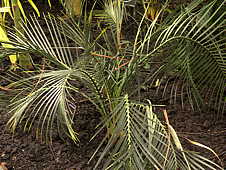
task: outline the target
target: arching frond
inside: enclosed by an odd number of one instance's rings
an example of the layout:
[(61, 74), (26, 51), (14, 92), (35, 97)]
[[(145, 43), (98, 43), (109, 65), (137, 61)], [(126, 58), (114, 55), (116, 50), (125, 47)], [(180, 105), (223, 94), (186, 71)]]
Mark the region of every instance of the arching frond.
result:
[[(103, 28), (96, 38), (90, 37), (91, 33), (95, 36), (96, 32), (85, 33), (85, 26), (76, 23), (60, 20), (52, 16), (45, 17), (45, 25), (47, 29), (43, 30), (43, 25), (34, 16), (27, 24), (21, 24), (25, 34), (17, 36), (11, 33), (12, 43), (17, 48), (11, 49), (4, 49), (4, 55), (15, 53), (34, 53), (46, 58), (49, 65), (46, 70), (40, 69), (37, 74), (27, 78), (22, 78), (8, 86), (19, 87), (22, 97), (12, 103), (12, 116), (8, 124), (13, 130), (23, 122), (25, 130), (30, 129), (35, 122), (38, 128), (37, 132), (49, 139), (48, 132), (52, 133), (56, 122), (58, 122), (58, 129), (63, 129), (65, 133), (75, 141), (78, 141), (77, 134), (73, 129), (74, 106), (73, 102), (77, 98), (72, 93), (78, 93), (89, 99), (100, 111), (104, 120), (102, 129), (107, 127), (107, 134), (99, 148), (106, 142), (106, 146), (99, 159), (95, 168), (100, 164), (104, 157), (108, 158), (103, 168), (108, 169), (185, 169), (192, 169), (219, 168), (218, 166), (197, 154), (184, 151), (171, 126), (164, 126), (152, 111), (153, 104), (142, 104), (130, 101), (128, 95), (131, 88), (138, 88), (134, 80), (135, 74), (141, 64), (152, 59), (155, 54), (166, 47), (173, 47), (168, 49), (170, 54), (163, 59), (165, 63), (158, 69), (167, 75), (169, 68), (173, 73), (174, 78), (180, 80), (181, 84), (172, 86), (171, 94), (177, 96), (178, 87), (186, 92), (191, 103), (201, 105), (207, 102), (203, 100), (204, 91), (208, 97), (208, 103), (215, 102), (219, 107), (219, 111), (222, 106), (223, 93), (225, 86), (225, 54), (224, 37), (225, 11), (221, 12), (225, 1), (216, 6), (218, 1), (214, 0), (204, 7), (199, 9), (201, 0), (195, 1), (171, 21), (158, 28), (156, 24), (156, 20), (152, 22), (145, 35), (140, 37), (142, 23), (141, 23), (133, 47), (132, 42), (125, 44), (132, 47), (121, 46), (121, 30), (124, 11), (124, 5), (122, 1), (114, 1), (108, 0), (105, 6), (107, 10), (105, 24), (113, 23), (109, 33)], [(88, 88), (86, 93), (79, 89), (74, 81), (83, 84)], [(158, 77), (158, 73), (154, 73), (150, 78)], [(101, 37), (104, 42), (97, 42)], [(131, 81), (133, 83), (129, 89)]]
[[(144, 50), (148, 52), (146, 56), (148, 59), (160, 50), (164, 50), (167, 56), (163, 59), (165, 63), (165, 68), (162, 72), (166, 75), (170, 72), (174, 72), (174, 79), (178, 82), (176, 86), (172, 86), (172, 97), (181, 97), (181, 94), (186, 94), (189, 98), (190, 102), (194, 107), (196, 106), (201, 107), (207, 103), (211, 107), (219, 111), (222, 111), (224, 107), (224, 94), (226, 74), (225, 69), (226, 56), (225, 49), (225, 24), (226, 22), (225, 1), (213, 0), (207, 5), (201, 8), (199, 6), (202, 1), (195, 1), (177, 16), (172, 20), (164, 25), (159, 29), (155, 31), (148, 31), (142, 43), (137, 49), (137, 53), (142, 53)], [(176, 92), (180, 91), (180, 93)]]
[(33, 53), (38, 54), (42, 57), (46, 57), (47, 60), (60, 67), (60, 70), (43, 70), (35, 72), (38, 75), (33, 75), (27, 78), (18, 76), (13, 78), (17, 81), (12, 83), (9, 86), (20, 89), (22, 98), (13, 102), (11, 112), (12, 116), (8, 123), (9, 127), (14, 131), (18, 124), (23, 123), (24, 125), (24, 130), (30, 130), (33, 125), (36, 124), (37, 130), (37, 134), (42, 137), (45, 136), (47, 141), (51, 141), (52, 134), (54, 130), (55, 122), (58, 122), (58, 129), (63, 130), (74, 142), (78, 142), (78, 138), (73, 126), (74, 106), (73, 101), (76, 101), (71, 96), (71, 91), (76, 92), (81, 94), (77, 88), (71, 84), (71, 81), (76, 81), (76, 79), (85, 79), (89, 80), (85, 74), (76, 68), (76, 59), (82, 53), (73, 53), (72, 47), (76, 48), (80, 45), (84, 45), (85, 43), (81, 37), (83, 35), (77, 34), (80, 39), (76, 41), (75, 46), (69, 46), (69, 41), (67, 35), (63, 32), (62, 22), (56, 20), (56, 18), (48, 16), (50, 17), (45, 17), (45, 22), (47, 29), (43, 29), (43, 24), (41, 24), (36, 17), (31, 17), (31, 20), (27, 20), (27, 24), (23, 23), (22, 26), (24, 33), (20, 33), (20, 36), (15, 36), (12, 32), (10, 35), (12, 39), (11, 43), (16, 44), (17, 48), (5, 50), (6, 55), (13, 52), (24, 53)]
[[(171, 134), (163, 124), (158, 119), (156, 115), (152, 110), (152, 104), (140, 104), (132, 102), (128, 99), (128, 95), (124, 96), (109, 116), (109, 119), (103, 122), (104, 125), (113, 119), (117, 122), (110, 137), (106, 136), (103, 140), (102, 145), (107, 139), (107, 143), (94, 169), (97, 169), (98, 165), (103, 161), (104, 164), (102, 169), (137, 169), (141, 170), (150, 169), (165, 169), (169, 170), (176, 169), (200, 169), (205, 170), (206, 168), (215, 169), (220, 167), (212, 162), (205, 159), (196, 153), (187, 152), (180, 146), (180, 142), (170, 135), (177, 135), (175, 134)], [(106, 156), (108, 159), (104, 162)]]

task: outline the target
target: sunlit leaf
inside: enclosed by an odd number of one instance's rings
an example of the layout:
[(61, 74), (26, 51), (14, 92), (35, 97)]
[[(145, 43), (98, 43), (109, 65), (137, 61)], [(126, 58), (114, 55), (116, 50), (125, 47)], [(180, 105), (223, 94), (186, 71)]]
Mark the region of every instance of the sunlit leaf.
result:
[[(0, 41), (3, 42), (8, 42), (9, 40), (7, 35), (3, 28), (0, 26)], [(10, 60), (12, 64), (16, 64), (17, 60), (17, 58), (16, 54), (12, 55), (9, 55)], [(8, 48), (14, 48), (11, 44), (3, 43), (1, 43), (3, 47)]]

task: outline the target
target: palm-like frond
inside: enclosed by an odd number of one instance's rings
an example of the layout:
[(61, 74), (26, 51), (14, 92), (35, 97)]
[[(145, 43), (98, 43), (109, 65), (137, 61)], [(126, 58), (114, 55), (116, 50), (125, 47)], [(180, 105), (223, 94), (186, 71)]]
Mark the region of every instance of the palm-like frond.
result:
[[(103, 116), (103, 128), (107, 126), (108, 132), (100, 146), (107, 140), (107, 144), (96, 166), (107, 156), (104, 168), (125, 169), (175, 169), (179, 168), (186, 169), (204, 169), (208, 167), (213, 168), (218, 166), (196, 154), (185, 152), (178, 142), (161, 123), (153, 112), (151, 104), (140, 104), (130, 101), (127, 94), (129, 83), (133, 82), (136, 71), (141, 63), (150, 59), (159, 50), (173, 43), (176, 48), (173, 54), (166, 58), (167, 62), (164, 66), (164, 72), (172, 67), (182, 80), (190, 84), (186, 86), (189, 95), (195, 96), (190, 98), (192, 104), (194, 98), (199, 103), (203, 100), (199, 90), (204, 91), (207, 86), (219, 92), (216, 97), (219, 102), (222, 98), (222, 90), (224, 78), (224, 69), (225, 54), (222, 50), (222, 42), (220, 37), (223, 33), (222, 26), (226, 22), (221, 20), (226, 12), (220, 14), (220, 19), (212, 23), (210, 18), (205, 22), (201, 22), (202, 15), (207, 15), (202, 9), (193, 12), (201, 2), (197, 0), (172, 21), (157, 29), (156, 20), (152, 22), (144, 37), (140, 36), (142, 23), (139, 29), (133, 48), (121, 47), (121, 29), (124, 12), (123, 3), (117, 0), (115, 5), (112, 1), (108, 0), (106, 6), (109, 10), (107, 14), (109, 21), (113, 24), (110, 30), (110, 37), (105, 28), (92, 43), (91, 33), (86, 33), (85, 27), (75, 23), (71, 25), (65, 21), (59, 20), (52, 16), (49, 19), (45, 18), (47, 31), (50, 36), (46, 36), (46, 32), (35, 17), (22, 26), (26, 35), (22, 34), (18, 37), (11, 34), (13, 44), (17, 45), (17, 49), (5, 49), (6, 53), (17, 52), (32, 52), (45, 57), (56, 66), (55, 70), (41, 70), (38, 75), (17, 81), (10, 86), (20, 86), (26, 96), (15, 102), (12, 106), (13, 115), (9, 122), (9, 126), (14, 130), (18, 124), (25, 120), (25, 128), (31, 129), (32, 124), (37, 123), (38, 132), (42, 134), (44, 130), (52, 132), (55, 119), (59, 124), (58, 129), (64, 129), (66, 134), (77, 142), (77, 134), (73, 129), (73, 113), (74, 107), (72, 101), (77, 99), (70, 92), (78, 93), (86, 97), (96, 106)], [(96, 41), (103, 36), (106, 43), (110, 43), (112, 37), (117, 48), (116, 52), (107, 47)], [(91, 92), (84, 93), (72, 82), (77, 81), (85, 84)], [(99, 60), (92, 56), (99, 56), (91, 50), (99, 50), (103, 57)], [(207, 6), (205, 10), (211, 9), (216, 2), (215, 0)], [(203, 66), (207, 64), (211, 69), (210, 71)], [(72, 48), (76, 48), (76, 54), (72, 53)], [(112, 55), (109, 60), (104, 58), (108, 55)], [(80, 62), (83, 57), (88, 61)], [(132, 89), (138, 86), (133, 84)], [(206, 28), (208, 22), (211, 26)], [(207, 83), (206, 87), (200, 85)], [(213, 16), (218, 15), (214, 11)], [(73, 44), (68, 43), (71, 39)]]
[[(158, 120), (157, 115), (153, 113), (152, 109), (153, 105), (151, 104), (140, 104), (129, 101), (128, 96), (129, 95), (125, 95), (109, 116), (109, 119), (105, 123), (112, 120), (110, 119), (115, 119), (116, 123), (112, 134), (109, 138), (109, 140), (107, 135), (103, 140), (102, 145), (107, 139), (107, 143), (94, 169), (96, 169), (106, 155), (109, 159), (104, 163), (103, 169), (137, 169), (141, 170), (148, 169), (168, 169), (170, 170), (179, 168), (184, 169), (200, 169), (205, 170), (207, 166), (212, 169), (216, 168), (220, 168), (216, 164), (207, 161), (196, 153), (191, 153), (187, 152), (181, 147), (176, 147), (179, 141), (174, 141), (169, 132), (167, 132), (166, 127)], [(100, 130), (106, 126), (104, 125)]]
[[(13, 112), (13, 115), (9, 121), (8, 124), (14, 131), (18, 124), (21, 123), (25, 119), (26, 121), (24, 129), (29, 130), (34, 124), (36, 119), (38, 119), (38, 123), (37, 125), (38, 129), (38, 134), (40, 133), (43, 137), (43, 130), (46, 129), (46, 136), (47, 142), (49, 139), (47, 135), (50, 131), (50, 138), (51, 136), (51, 131), (53, 131), (53, 123), (56, 118), (60, 123), (61, 128), (66, 128), (66, 133), (69, 133), (69, 136), (75, 141), (77, 141), (77, 134), (74, 132), (72, 119), (73, 115), (73, 108), (69, 105), (72, 105), (68, 97), (69, 96), (67, 87), (68, 85), (68, 78), (72, 72), (69, 70), (64, 70), (60, 71), (53, 71), (45, 73), (29, 78), (34, 81), (41, 80), (37, 82), (38, 89), (34, 89), (23, 98), (13, 103), (11, 112)], [(32, 85), (28, 88), (31, 89)], [(23, 83), (22, 81), (19, 83)]]
[[(96, 15), (96, 16), (106, 24), (107, 24), (107, 28), (105, 28), (110, 30), (107, 36), (109, 36), (109, 33), (112, 35), (111, 38), (112, 40), (113, 38), (113, 42), (110, 42), (114, 44), (116, 49), (116, 54), (121, 48), (121, 43), (122, 29), (122, 25), (124, 18), (126, 14), (125, 9), (126, 9), (125, 6), (124, 1), (116, 0), (117, 1), (107, 0), (104, 5), (104, 12), (100, 14)], [(103, 30), (104, 32), (107, 30)]]
[[(139, 54), (148, 51), (148, 53), (145, 57), (149, 58), (161, 49), (165, 48), (172, 54), (165, 57), (165, 69), (162, 71), (166, 74), (169, 72), (174, 72), (175, 79), (185, 83), (175, 83), (176, 85), (172, 87), (173, 97), (179, 96), (183, 93), (188, 95), (190, 102), (193, 106), (201, 106), (205, 103), (211, 105), (219, 111), (223, 109), (224, 104), (223, 95), (225, 87), (225, 81), (226, 77), (225, 70), (225, 61), (226, 56), (225, 49), (225, 25), (226, 21), (225, 18), (226, 14), (225, 9), (225, 1), (220, 1), (214, 0), (202, 8), (197, 7), (203, 1), (195, 1), (171, 21), (167, 23), (155, 31), (153, 31), (153, 22), (150, 26), (145, 37), (140, 46), (137, 47), (137, 52)], [(178, 95), (179, 88), (181, 92)]]
[[(20, 78), (15, 82), (10, 84), (11, 87), (20, 87), (23, 92), (21, 93), (27, 96), (13, 103), (11, 112), (14, 113), (8, 123), (9, 127), (14, 131), (18, 124), (26, 120), (24, 128), (26, 130), (31, 128), (33, 124), (37, 123), (37, 134), (41, 134), (42, 137), (45, 130), (46, 132), (45, 136), (47, 140), (51, 139), (54, 121), (58, 121), (58, 127), (60, 130), (64, 129), (64, 132), (76, 142), (78, 141), (77, 134), (74, 130), (73, 125), (74, 108), (70, 92), (78, 92), (76, 86), (71, 85), (71, 81), (74, 81), (76, 78), (81, 79), (85, 78), (89, 81), (86, 75), (80, 70), (75, 67), (76, 55), (72, 55), (72, 51), (68, 42), (68, 38), (62, 31), (62, 24), (58, 24), (54, 17), (45, 18), (45, 22), (48, 29), (47, 31), (50, 35), (50, 38), (46, 36), (46, 31), (42, 27), (36, 17), (34, 17), (26, 24), (21, 24), (25, 34), (21, 33), (20, 37), (10, 34), (13, 42), (17, 44), (17, 49), (9, 49), (7, 53), (14, 51), (21, 53), (29, 52), (38, 54), (49, 59), (49, 61), (59, 66), (63, 70), (41, 70), (38, 75), (32, 76), (28, 78)], [(76, 48), (87, 43), (80, 38), (82, 34), (77, 34), (79, 39), (74, 46)], [(50, 132), (50, 139), (48, 135)]]
[[(56, 64), (68, 69), (73, 67), (77, 58), (76, 56), (81, 55), (81, 53), (77, 52), (86, 49), (90, 49), (91, 45), (89, 44), (88, 39), (84, 33), (84, 30), (81, 30), (78, 24), (71, 22), (74, 24), (69, 26), (69, 24), (64, 21), (53, 16), (44, 16), (45, 22), (40, 23), (34, 15), (27, 23), (23, 23), (22, 26), (24, 33), (20, 33), (20, 37), (16, 37), (14, 33), (10, 33), (10, 37), (15, 40), (18, 45), (18, 49), (20, 53), (24, 50), (37, 53), (48, 58), (48, 59)], [(46, 26), (43, 29), (43, 23)], [(72, 43), (68, 41), (73, 40), (73, 43)], [(76, 51), (75, 56), (73, 52), (73, 51)]]

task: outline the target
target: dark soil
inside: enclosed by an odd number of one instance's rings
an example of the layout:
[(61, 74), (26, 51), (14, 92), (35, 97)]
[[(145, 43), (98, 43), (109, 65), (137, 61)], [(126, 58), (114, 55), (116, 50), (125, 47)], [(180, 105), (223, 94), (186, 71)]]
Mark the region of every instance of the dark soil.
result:
[[(5, 130), (6, 124), (10, 117), (7, 113), (7, 109), (5, 104), (0, 104), (0, 163), (6, 162), (6, 167), (10, 170), (63, 170), (90, 170), (94, 166), (95, 158), (89, 165), (87, 163), (103, 137), (104, 133), (98, 136), (89, 142), (91, 137), (95, 134), (95, 127), (100, 122), (99, 115), (90, 103), (83, 103), (79, 108), (79, 110), (76, 116), (76, 127), (79, 127), (79, 136), (80, 142), (78, 146), (72, 143), (63, 141), (59, 138), (55, 137), (51, 146), (43, 143), (35, 137), (34, 131), (27, 133), (19, 130), (13, 135), (7, 130)], [(226, 165), (226, 152), (225, 137), (226, 129), (225, 118), (214, 123), (210, 118), (212, 113), (207, 113), (191, 112), (189, 105), (183, 112), (178, 105), (171, 105), (168, 109), (170, 122), (176, 130), (182, 141), (185, 149), (201, 152), (203, 156), (215, 161), (216, 163), (220, 163)], [(217, 153), (221, 160), (221, 162), (209, 151), (191, 144), (184, 137), (203, 144), (213, 149)]]
[(80, 143), (77, 145), (68, 141), (63, 141), (57, 137), (53, 138), (52, 145), (48, 145), (43, 143), (37, 139), (33, 131), (30, 133), (26, 133), (19, 129), (14, 135), (6, 130), (6, 124), (9, 119), (9, 114), (6, 113), (6, 105), (0, 105), (0, 147), (0, 163), (5, 162), (6, 166), (9, 170), (48, 170), (66, 169), (65, 170), (90, 170), (94, 166), (95, 160), (88, 164), (87, 163), (97, 147), (103, 136), (98, 136), (90, 142), (91, 137), (94, 135), (96, 126), (100, 121), (99, 116), (93, 107), (88, 103), (79, 106), (79, 112), (76, 116), (75, 122), (76, 126), (79, 131), (79, 135)]
[[(104, 133), (101, 134), (95, 138), (90, 142), (91, 137), (95, 134), (95, 128), (98, 123), (100, 123), (100, 116), (93, 106), (87, 102), (79, 104), (75, 120), (75, 124), (79, 134), (80, 143), (77, 145), (67, 141), (63, 141), (58, 137), (54, 137), (52, 145), (48, 145), (43, 143), (35, 137), (35, 132), (33, 131), (26, 133), (20, 130), (19, 130), (12, 135), (6, 128), (6, 124), (10, 117), (8, 113), (7, 103), (0, 98), (0, 170), (4, 170), (1, 165), (5, 164), (6, 167), (10, 170), (84, 170), (88, 170), (92, 169), (95, 163), (95, 158), (89, 165), (87, 163), (99, 144), (103, 137)], [(188, 105), (182, 110), (179, 104), (168, 105), (169, 121), (178, 133), (181, 138), (184, 148), (187, 149), (197, 151), (202, 153), (202, 155), (226, 167), (226, 142), (225, 138), (226, 130), (226, 117), (224, 116), (221, 120), (213, 121), (212, 119), (215, 112), (193, 112)], [(205, 149), (196, 146), (189, 143), (185, 138), (201, 143), (213, 149), (218, 155), (221, 161), (216, 158), (213, 153)], [(4, 96), (4, 93), (11, 93), (0, 90), (0, 96)], [(4, 86), (4, 82), (0, 80), (0, 85)]]

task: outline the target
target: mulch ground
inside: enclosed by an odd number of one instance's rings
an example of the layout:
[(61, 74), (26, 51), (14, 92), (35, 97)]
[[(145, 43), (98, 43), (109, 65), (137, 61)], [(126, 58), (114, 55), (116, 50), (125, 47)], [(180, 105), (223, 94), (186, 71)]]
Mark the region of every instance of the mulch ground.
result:
[[(87, 163), (99, 144), (104, 134), (101, 134), (95, 138), (90, 143), (90, 139), (95, 133), (95, 127), (100, 121), (100, 116), (91, 104), (87, 102), (80, 105), (76, 116), (75, 123), (79, 133), (80, 144), (76, 145), (68, 141), (63, 141), (58, 137), (54, 137), (52, 145), (48, 145), (41, 142), (40, 140), (36, 139), (34, 130), (28, 133), (18, 129), (13, 135), (6, 128), (6, 124), (10, 117), (8, 113), (8, 103), (0, 99), (0, 170), (5, 170), (1, 168), (1, 164), (8, 168), (8, 170), (91, 170), (95, 163), (95, 158), (89, 165)], [(202, 155), (226, 167), (226, 144), (225, 140), (226, 128), (226, 118), (225, 114), (220, 120), (213, 121), (213, 115), (217, 113), (213, 112), (193, 112), (188, 105), (182, 110), (178, 104), (168, 105), (169, 121), (178, 133), (185, 149), (193, 150), (202, 153)], [(213, 149), (218, 155), (221, 161), (220, 161), (209, 151), (191, 144), (185, 138), (201, 143)], [(0, 90), (0, 96), (4, 96), (4, 93), (11, 93)]]
[[(34, 131), (26, 133), (19, 129), (13, 136), (6, 128), (6, 124), (10, 116), (7, 112), (6, 105), (0, 104), (0, 163), (5, 162), (8, 170), (76, 170), (91, 170), (95, 163), (95, 158), (89, 165), (87, 163), (97, 147), (104, 135), (100, 135), (90, 142), (90, 138), (95, 134), (95, 127), (100, 122), (99, 115), (90, 103), (85, 103), (80, 106), (79, 112), (76, 117), (76, 126), (79, 127), (79, 136), (80, 142), (78, 146), (68, 141), (64, 142), (58, 137), (53, 138), (53, 142), (51, 146), (43, 143), (35, 137)], [(210, 118), (212, 114), (194, 112), (187, 110), (179, 110), (175, 105), (170, 107), (169, 118), (170, 122), (176, 130), (182, 141), (184, 149), (187, 149), (200, 152), (204, 156), (218, 163), (226, 165), (226, 153), (225, 136), (226, 130), (225, 117), (221, 120), (214, 122)], [(198, 147), (189, 143), (185, 138), (201, 143), (213, 149), (218, 155), (221, 160), (221, 162), (209, 151)]]

